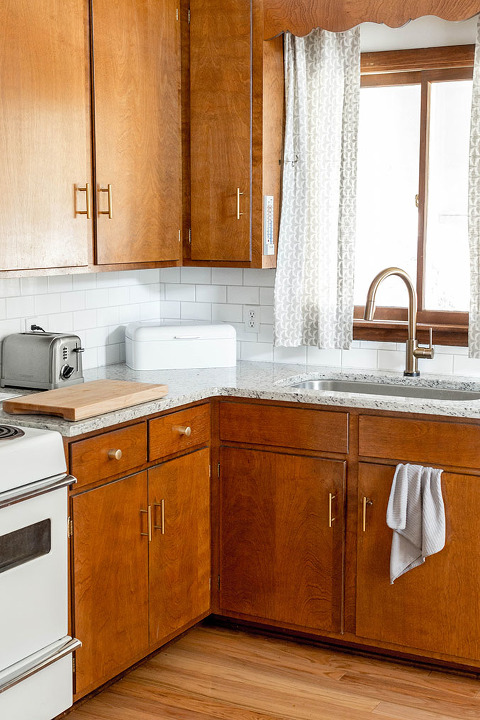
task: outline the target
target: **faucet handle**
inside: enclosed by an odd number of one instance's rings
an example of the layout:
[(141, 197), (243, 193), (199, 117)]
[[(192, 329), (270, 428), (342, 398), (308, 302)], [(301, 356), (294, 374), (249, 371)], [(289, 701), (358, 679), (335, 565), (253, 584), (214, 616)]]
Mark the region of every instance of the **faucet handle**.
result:
[(415, 357), (420, 358), (431, 359), (434, 357), (433, 336), (433, 330), (430, 326), (429, 331), (429, 344), (427, 347), (423, 346), (418, 346), (414, 349), (413, 353)]

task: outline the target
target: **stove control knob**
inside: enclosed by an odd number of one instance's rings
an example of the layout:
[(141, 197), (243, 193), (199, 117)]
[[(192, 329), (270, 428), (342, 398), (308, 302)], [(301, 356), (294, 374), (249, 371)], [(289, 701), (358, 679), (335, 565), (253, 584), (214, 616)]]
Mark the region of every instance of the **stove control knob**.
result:
[(61, 368), (60, 373), (60, 377), (65, 380), (69, 379), (73, 373), (75, 368), (67, 364), (66, 364)]

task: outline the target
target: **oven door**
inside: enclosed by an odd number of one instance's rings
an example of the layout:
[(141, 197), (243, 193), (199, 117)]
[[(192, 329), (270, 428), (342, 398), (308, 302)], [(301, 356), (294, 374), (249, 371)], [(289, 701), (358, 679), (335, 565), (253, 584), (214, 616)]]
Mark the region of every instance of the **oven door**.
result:
[(23, 494), (15, 496), (4, 494), (0, 496), (0, 671), (22, 660), (66, 636), (68, 631), (67, 494), (67, 481), (61, 487), (61, 479), (50, 479), (50, 491), (47, 480), (22, 488)]

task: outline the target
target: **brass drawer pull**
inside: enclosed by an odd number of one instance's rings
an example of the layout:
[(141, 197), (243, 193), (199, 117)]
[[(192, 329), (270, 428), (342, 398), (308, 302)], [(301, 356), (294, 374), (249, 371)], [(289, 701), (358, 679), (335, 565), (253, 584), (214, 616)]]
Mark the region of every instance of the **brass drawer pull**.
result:
[(192, 432), (191, 427), (189, 426), (173, 426), (172, 429), (173, 432), (177, 432), (181, 435), (185, 435), (186, 437), (190, 437)]
[(155, 530), (160, 530), (162, 535), (166, 534), (165, 533), (165, 501), (163, 498), (160, 503), (154, 503), (154, 508), (160, 507), (161, 509), (161, 523), (159, 526), (154, 524), (154, 526), (153, 526)]
[(98, 215), (108, 215), (109, 219), (113, 219), (113, 208), (112, 189), (112, 185), (108, 183), (107, 188), (98, 187), (98, 193), (107, 193), (108, 201), (108, 209), (104, 211), (98, 210)]
[(148, 532), (146, 533), (141, 532), (140, 535), (143, 536), (148, 537), (149, 542), (153, 541), (152, 540), (152, 510), (150, 504), (146, 510), (141, 509), (140, 512), (142, 514), (147, 514), (147, 516)]
[(363, 498), (362, 515), (362, 531), (366, 533), (366, 524), (367, 506), (370, 506), (374, 503), (369, 498), (364, 496)]
[(329, 495), (328, 516), (328, 524), (329, 528), (331, 528), (333, 524), (333, 523), (336, 518), (332, 516), (332, 508), (333, 500), (336, 498), (336, 494), (334, 494), (330, 492)]
[(80, 186), (76, 185), (75, 188), (77, 192), (86, 192), (86, 210), (77, 210), (75, 207), (75, 215), (86, 215), (88, 220), (92, 218), (92, 204), (91, 187), (90, 183), (86, 183), (85, 186)]
[(110, 449), (108, 452), (108, 458), (112, 460), (117, 460), (117, 461), (121, 459), (123, 454), (121, 449)]

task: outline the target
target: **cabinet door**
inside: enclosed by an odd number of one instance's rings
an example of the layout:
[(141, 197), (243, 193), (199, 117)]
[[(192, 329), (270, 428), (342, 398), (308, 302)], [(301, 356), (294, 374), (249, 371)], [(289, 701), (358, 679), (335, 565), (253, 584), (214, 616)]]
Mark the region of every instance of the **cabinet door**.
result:
[[(181, 227), (181, 117), (180, 94), (180, 23), (177, 17), (178, 2), (174, 0), (116, 0), (93, 0), (97, 214), (96, 259), (98, 264), (107, 264), (177, 260), (182, 256), (179, 235)], [(107, 190), (111, 184), (111, 208)]]
[(251, 0), (191, 0), (190, 51), (191, 73), (190, 77), (191, 129), (191, 260), (231, 261), (250, 261), (251, 115)]
[(81, 695), (98, 686), (136, 661), (148, 651), (148, 546), (147, 515), (140, 511), (147, 509), (147, 474), (143, 472), (76, 496), (72, 501), (74, 529), (73, 543), (74, 551), (73, 557), (75, 634), (83, 643), (82, 648), (77, 651), (76, 694)]
[(74, 211), (86, 209), (86, 192), (75, 192), (76, 185), (84, 188), (91, 182), (88, 47), (88, 4), (83, 0), (35, 0), (3, 0), (0, 4), (0, 43), (1, 51), (0, 74), (0, 154), (2, 169), (0, 176), (0, 271), (7, 270), (77, 266), (87, 265), (91, 236), (91, 224), (85, 216)]
[(152, 507), (153, 519), (153, 537), (150, 547), (150, 642), (152, 646), (210, 609), (211, 552), (210, 547), (210, 496), (209, 449), (204, 449), (165, 463), (149, 470), (149, 502)]
[[(361, 462), (359, 480), (356, 633), (363, 637), (465, 658), (478, 658), (480, 654), (480, 616), (478, 610), (478, 598), (480, 591), (480, 550), (478, 520), (480, 513), (480, 477), (448, 473), (442, 474), (442, 487), (447, 519), (447, 538), (445, 548), (439, 553), (427, 558), (425, 563), (402, 576), (391, 585), (389, 579), (389, 567), (392, 532), (386, 524), (386, 511), (395, 467)], [(367, 506), (365, 532), (362, 526), (362, 497), (369, 498), (373, 504)]]
[[(221, 609), (225, 612), (239, 613), (304, 627), (335, 631), (340, 631), (341, 608), (344, 475), (344, 462), (243, 449), (221, 448), (221, 514), (220, 525), (221, 579)], [(333, 519), (329, 523), (330, 505)]]

